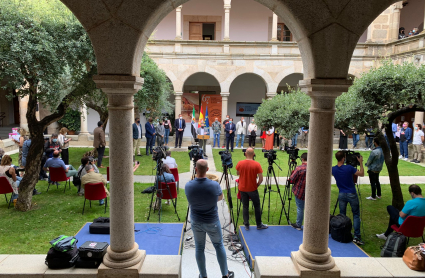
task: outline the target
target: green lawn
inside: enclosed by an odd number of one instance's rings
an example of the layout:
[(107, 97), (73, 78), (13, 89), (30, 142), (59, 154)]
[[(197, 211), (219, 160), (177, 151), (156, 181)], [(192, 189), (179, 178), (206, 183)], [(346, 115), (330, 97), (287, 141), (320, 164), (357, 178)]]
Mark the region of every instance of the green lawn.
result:
[[(399, 160), (398, 168), (400, 176), (425, 176), (425, 168), (419, 165), (401, 160)], [(288, 168), (288, 159), (289, 157), (287, 153), (282, 151), (277, 151), (277, 155), (276, 164), (280, 166), (282, 170), (281, 172), (274, 164), (276, 176), (285, 177), (287, 176)], [(262, 166), (263, 174), (266, 175), (268, 167), (268, 162), (266, 158), (264, 158), (264, 154), (261, 149), (255, 149), (256, 156), (255, 160), (259, 162)], [(213, 153), (215, 165), (217, 170), (220, 171), (222, 170), (222, 165), (221, 160), (219, 152), (225, 149), (213, 149)], [(234, 167), (236, 167), (238, 161), (245, 159), (242, 149), (234, 149), (232, 156)], [(360, 153), (363, 157), (365, 164), (371, 152), (366, 151), (360, 151)], [(380, 174), (382, 176), (388, 176), (388, 172), (385, 164)], [(332, 165), (336, 165), (337, 162), (333, 154)], [(307, 151), (305, 150), (300, 150), (299, 155)], [(335, 153), (338, 151), (334, 151), (334, 155)], [(300, 160), (297, 162), (300, 163)], [(367, 171), (367, 167), (365, 170)]]
[[(136, 170), (135, 175), (155, 175), (155, 171), (154, 169), (156, 165), (151, 156), (142, 155), (142, 157), (136, 156), (136, 160), (140, 161), (140, 167)], [(177, 165), (178, 163), (179, 173), (190, 172), (190, 162), (189, 157), (187, 152), (172, 152), (172, 157), (176, 159)], [(77, 168), (81, 165), (81, 159), (86, 152), (92, 150), (92, 148), (70, 148), (69, 150), (70, 164)], [(109, 166), (109, 158), (103, 158), (102, 163), (105, 167)], [(18, 158), (18, 154), (12, 155), (13, 163), (17, 164)], [(99, 169), (101, 174), (106, 174), (106, 168)], [(105, 148), (105, 156), (109, 156), (109, 148)], [(140, 150), (142, 154), (146, 154), (146, 150), (144, 148)]]
[[(23, 213), (12, 208), (8, 209), (4, 197), (0, 195), (0, 254), (46, 254), (50, 246), (49, 241), (60, 235), (75, 235), (82, 227), (87, 222), (91, 222), (96, 218), (102, 216), (109, 216), (109, 206), (106, 214), (104, 214), (104, 206), (99, 206), (97, 201), (92, 201), (92, 207), (91, 209), (87, 200), (84, 216), (82, 213), (84, 198), (77, 195), (76, 187), (71, 185), (71, 190), (63, 191), (63, 186), (60, 186), (58, 191), (55, 187), (51, 187), (47, 193), (47, 182), (41, 180), (37, 185), (37, 189), (43, 193), (33, 197), (34, 208), (30, 211)], [(151, 198), (151, 194), (141, 194), (141, 191), (152, 185), (135, 183), (135, 222), (147, 222), (148, 211)], [(180, 189), (177, 205), (177, 209), (181, 222), (185, 221), (187, 206), (187, 201), (184, 192), (184, 190)], [(173, 206), (163, 205), (161, 217), (161, 223), (179, 222), (175, 214)], [(154, 223), (158, 222), (158, 214), (151, 213), (150, 222)]]
[[(374, 235), (385, 232), (388, 225), (389, 218), (386, 207), (391, 204), (392, 195), (390, 185), (382, 185), (382, 199), (376, 201), (366, 200), (365, 197), (370, 196), (370, 185), (364, 185), (359, 188), (361, 195), (360, 202), (361, 200), (362, 238), (365, 243), (361, 248), (372, 257), (380, 257), (380, 248), (386, 241), (379, 239)], [(270, 221), (267, 221), (267, 215), (269, 211), (268, 206), (268, 196), (266, 199), (262, 216), (263, 223), (271, 225), (278, 225), (280, 213), (282, 207), (277, 192), (271, 192)], [(332, 185), (331, 200), (330, 208), (332, 214), (338, 195), (338, 189), (336, 185)], [(295, 222), (296, 218), (296, 206), (294, 198), (291, 202), (290, 217), (290, 221)], [(405, 202), (411, 198), (408, 192), (408, 185), (403, 184), (402, 189)], [(235, 218), (235, 222), (237, 215), (236, 194), (232, 187), (232, 196)], [(250, 206), (250, 225), (255, 227), (255, 217), (253, 209)], [(419, 238), (412, 238), (409, 243), (410, 246), (419, 244), (423, 240)], [(264, 191), (264, 185), (261, 185), (259, 189), (261, 202), (263, 201)], [(350, 207), (348, 206), (346, 215), (353, 219)], [(288, 225), (285, 216), (282, 216), (282, 220), (281, 225)], [(241, 210), (238, 225), (243, 225), (242, 214)], [(282, 196), (284, 191), (285, 186), (280, 186)], [(421, 188), (425, 189), (425, 185), (420, 184)], [(276, 191), (276, 185), (271, 188)], [(335, 214), (340, 212), (338, 207)]]

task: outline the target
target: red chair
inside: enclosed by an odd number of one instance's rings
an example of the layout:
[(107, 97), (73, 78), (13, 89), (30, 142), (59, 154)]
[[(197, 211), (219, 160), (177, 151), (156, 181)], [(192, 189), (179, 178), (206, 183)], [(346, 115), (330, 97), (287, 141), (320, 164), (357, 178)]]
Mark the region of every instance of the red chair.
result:
[(401, 226), (399, 227), (395, 224), (390, 227), (395, 231), (395, 232), (400, 233), (407, 237), (407, 244), (408, 244), (410, 237), (416, 238), (418, 237), (422, 237), (423, 242), (425, 242), (423, 235), (424, 230), (425, 226), (425, 216), (421, 217), (415, 216), (408, 216), (403, 222)]
[(107, 166), (107, 184), (109, 184), (110, 178), (109, 166)]
[[(175, 210), (175, 212), (177, 216), (179, 221), (180, 221), (180, 219), (176, 209), (177, 203), (177, 191), (176, 184), (175, 182), (165, 183), (161, 182), (159, 185), (158, 189), (156, 189), (156, 201), (159, 202), (159, 211), (158, 209), (159, 217), (159, 222), (160, 222), (162, 206), (162, 201), (163, 199), (167, 200), (171, 200)], [(150, 206), (149, 213), (147, 220), (149, 220), (153, 201), (153, 196), (155, 192), (155, 190), (153, 194), (152, 192), (151, 202)], [(154, 213), (156, 210), (156, 208), (154, 208)]]
[[(52, 182), (61, 182), (65, 181), (65, 184), (64, 193), (66, 190), (67, 183), (69, 183), (69, 189), (71, 189), (71, 184), (70, 177), (67, 177), (66, 174), (65, 170), (61, 167), (56, 168), (52, 167), (49, 167), (49, 171), (50, 173), (49, 175), (51, 183), (50, 182), (48, 186), (47, 193), (49, 189)], [(57, 187), (58, 189), (58, 184)]]
[(170, 170), (174, 177), (175, 181), (176, 183), (177, 181), (177, 194), (179, 190), (179, 178), (178, 169), (176, 168), (170, 168)]
[[(10, 204), (8, 206), (8, 210), (9, 209), (12, 202), (13, 189), (11, 185), (6, 177), (2, 176), (1, 178), (0, 176), (0, 194), (4, 194), (6, 199), (6, 202)], [(7, 193), (12, 193), (9, 203), (6, 195), (7, 194), (9, 194)]]
[(105, 212), (106, 214), (107, 202), (107, 195), (104, 186), (102, 182), (98, 182), (100, 183), (89, 183), (85, 184), (85, 188), (84, 197), (85, 197), (83, 209), (82, 214), (84, 214), (86, 200), (90, 200), (90, 209), (91, 207), (91, 200), (100, 200), (105, 199)]

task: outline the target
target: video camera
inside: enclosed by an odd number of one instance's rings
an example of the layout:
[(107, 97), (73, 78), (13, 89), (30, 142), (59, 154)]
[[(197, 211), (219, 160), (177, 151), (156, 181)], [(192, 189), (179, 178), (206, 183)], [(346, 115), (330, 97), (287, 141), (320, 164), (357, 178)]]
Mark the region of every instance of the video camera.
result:
[(197, 162), (199, 159), (203, 159), (203, 150), (201, 149), (199, 145), (193, 145), (188, 147), (190, 160), (194, 160), (194, 162)]
[(221, 157), (222, 164), (223, 168), (225, 166), (230, 169), (231, 168), (233, 168), (232, 155), (229, 151), (220, 151), (219, 154)]
[(158, 161), (164, 158), (165, 160), (166, 156), (166, 147), (157, 146), (152, 152), (152, 159), (156, 161)]
[(350, 165), (354, 167), (360, 166), (360, 162), (357, 159), (361, 157), (360, 153), (352, 151), (346, 151), (346, 157), (345, 161), (346, 165)]
[(274, 161), (275, 159), (276, 161), (277, 156), (277, 152), (273, 150), (262, 150), (263, 154), (264, 152), (264, 157), (268, 159), (269, 163)]
[(294, 161), (299, 158), (298, 151), (299, 153), (299, 149), (295, 147), (290, 147), (286, 145), (285, 144), (284, 149), (289, 156), (290, 159)]

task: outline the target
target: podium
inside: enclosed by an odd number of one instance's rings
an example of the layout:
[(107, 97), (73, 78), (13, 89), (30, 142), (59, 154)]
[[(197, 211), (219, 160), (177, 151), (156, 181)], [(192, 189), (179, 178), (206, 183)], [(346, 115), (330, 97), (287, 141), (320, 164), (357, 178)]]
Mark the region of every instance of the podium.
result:
[(200, 146), (203, 150), (204, 151), (204, 155), (206, 155), (206, 144), (207, 140), (211, 137), (208, 135), (197, 135), (197, 137), (200, 141)]
[(210, 136), (208, 135), (197, 135), (197, 138), (203, 140), (211, 139), (210, 138)]

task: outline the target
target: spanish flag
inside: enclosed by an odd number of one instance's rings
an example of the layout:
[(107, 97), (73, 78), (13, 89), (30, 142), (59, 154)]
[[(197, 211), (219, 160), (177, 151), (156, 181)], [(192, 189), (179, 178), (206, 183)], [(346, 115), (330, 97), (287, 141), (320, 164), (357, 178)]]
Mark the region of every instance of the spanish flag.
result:
[(201, 126), (201, 122), (204, 122), (204, 116), (202, 104), (201, 105), (199, 115), (198, 128), (202, 127)]

